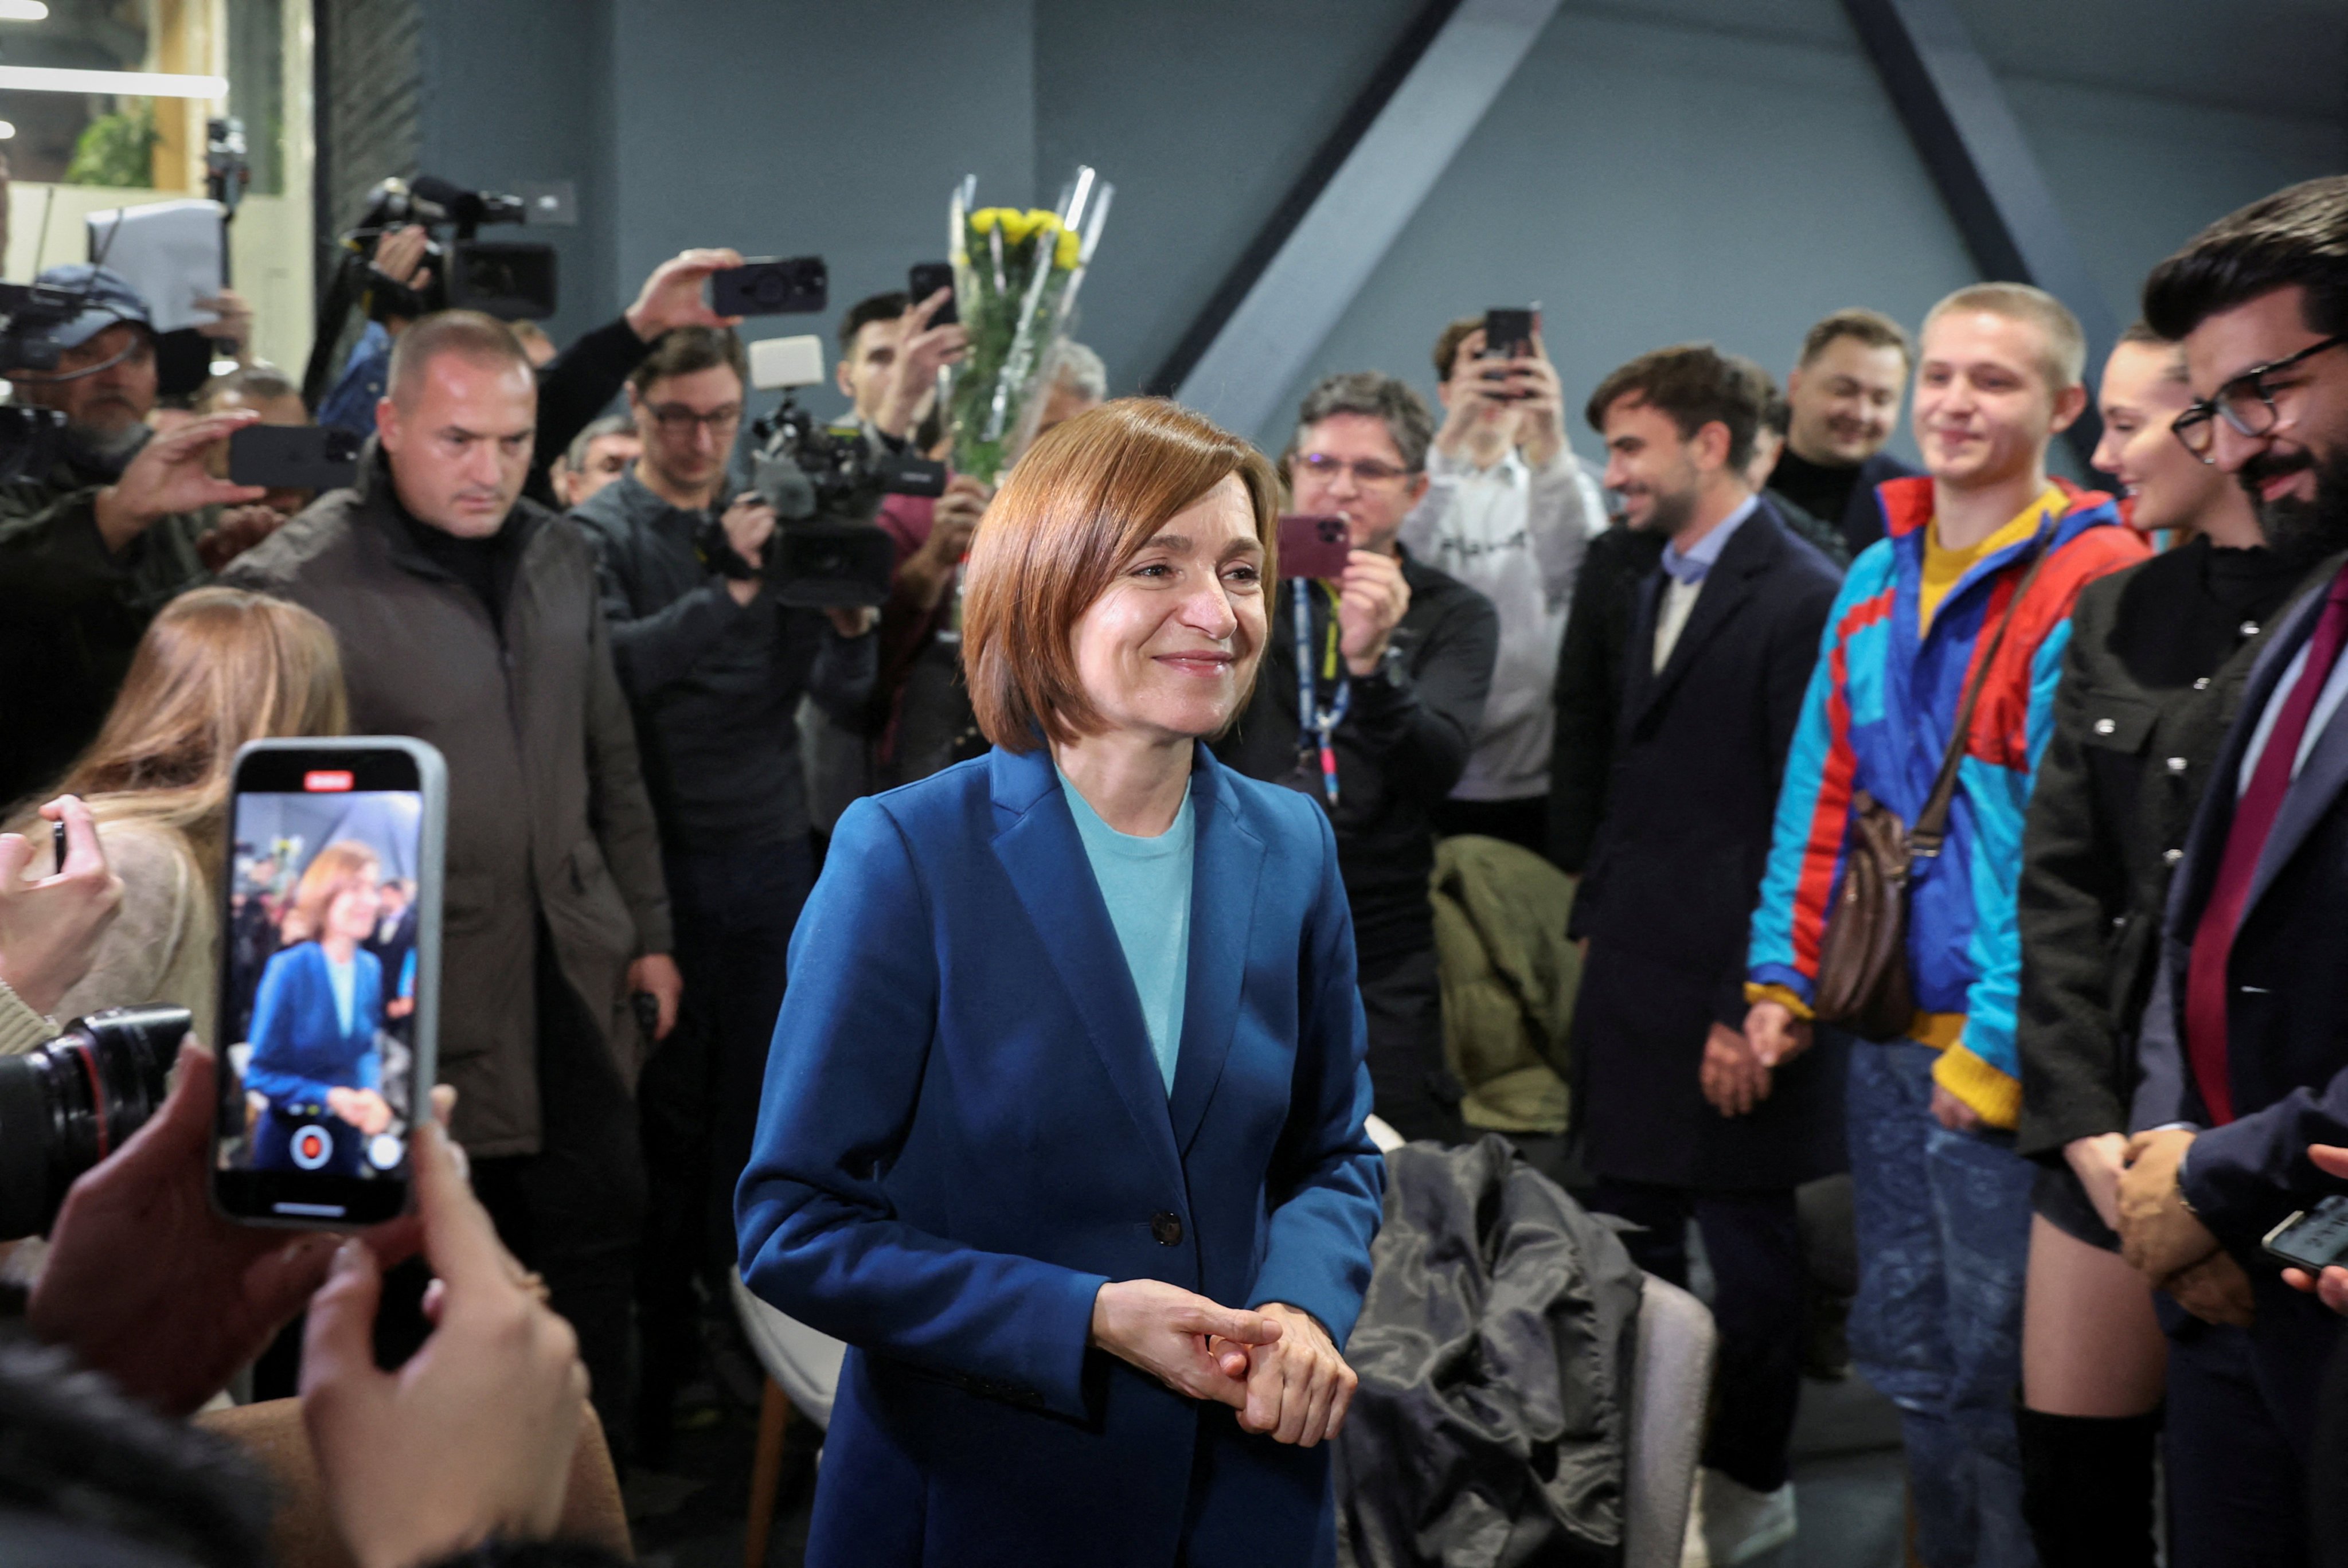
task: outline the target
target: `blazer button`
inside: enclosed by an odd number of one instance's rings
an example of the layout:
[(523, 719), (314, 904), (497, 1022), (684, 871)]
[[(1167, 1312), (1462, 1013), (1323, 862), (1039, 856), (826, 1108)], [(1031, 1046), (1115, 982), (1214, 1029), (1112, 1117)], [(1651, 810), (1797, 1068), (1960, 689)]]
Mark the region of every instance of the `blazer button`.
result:
[(1152, 1236), (1159, 1244), (1171, 1247), (1179, 1244), (1183, 1238), (1183, 1225), (1179, 1216), (1170, 1212), (1160, 1212), (1153, 1217), (1150, 1227)]

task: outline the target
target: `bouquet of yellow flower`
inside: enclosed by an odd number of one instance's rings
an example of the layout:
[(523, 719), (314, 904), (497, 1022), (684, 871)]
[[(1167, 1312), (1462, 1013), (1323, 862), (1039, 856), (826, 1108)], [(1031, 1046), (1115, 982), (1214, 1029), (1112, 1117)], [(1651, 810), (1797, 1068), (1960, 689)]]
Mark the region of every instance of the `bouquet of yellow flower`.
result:
[(1099, 238), (1114, 188), (1082, 166), (1056, 210), (974, 207), (975, 176), (965, 177), (950, 203), (950, 257), (954, 272), (957, 311), (969, 334), (968, 352), (953, 377), (947, 410), (954, 470), (994, 484), (1031, 438), (1043, 403), (1038, 394), (1067, 327), (1081, 280)]

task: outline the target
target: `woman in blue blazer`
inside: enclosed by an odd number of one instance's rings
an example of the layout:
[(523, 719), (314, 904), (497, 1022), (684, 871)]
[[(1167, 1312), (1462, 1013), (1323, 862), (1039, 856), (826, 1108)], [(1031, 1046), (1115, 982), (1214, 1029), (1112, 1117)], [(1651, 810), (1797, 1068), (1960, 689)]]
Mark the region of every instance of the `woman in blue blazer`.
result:
[[(363, 1140), (386, 1130), (393, 1117), (382, 1092), (380, 1057), (376, 1042), (383, 1005), (380, 962), (359, 944), (373, 932), (380, 909), (378, 858), (363, 844), (345, 840), (322, 848), (305, 869), (295, 892), (294, 916), (313, 936), (271, 956), (256, 991), (244, 1087), (268, 1100), (254, 1140), (255, 1169), (307, 1171), (350, 1176), (362, 1174)], [(304, 1129), (316, 1127), (327, 1141), (303, 1139)]]
[(1254, 449), (1168, 403), (1109, 403), (1038, 439), (989, 509), (968, 570), (964, 661), (990, 755), (850, 807), (795, 935), (753, 1154), (736, 1193), (742, 1271), (749, 1288), (789, 1315), (850, 1344), (819, 1480), (809, 1564), (1281, 1564), (1334, 1561), (1329, 1449), (1354, 1383), (1339, 1353), (1365, 1291), (1384, 1169), (1363, 1128), (1370, 1099), (1351, 924), (1326, 816), (1313, 798), (1235, 775), (1204, 748), (1243, 707), (1262, 646), (1278, 481)]

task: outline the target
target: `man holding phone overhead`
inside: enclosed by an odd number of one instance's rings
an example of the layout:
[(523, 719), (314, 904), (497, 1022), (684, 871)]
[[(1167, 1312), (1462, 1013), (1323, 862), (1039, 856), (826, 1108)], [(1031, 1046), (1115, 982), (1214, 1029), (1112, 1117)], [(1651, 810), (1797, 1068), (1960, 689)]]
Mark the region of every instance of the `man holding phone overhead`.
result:
[(1608, 525), (1601, 487), (1566, 445), (1560, 380), (1543, 348), (1536, 309), (1497, 309), (1449, 324), (1433, 351), (1446, 418), (1427, 458), (1428, 489), (1402, 526), (1406, 546), (1490, 599), (1499, 617), (1499, 641), (1491, 689), (1466, 769), (1436, 817), (1440, 831), (1488, 834), (1544, 851), (1554, 710), (1551, 699), (1560, 645), (1579, 570), (1590, 542)]
[(520, 344), (501, 322), (471, 312), (422, 317), (399, 337), (355, 488), (332, 491), (234, 565), (230, 582), (302, 603), (334, 625), (342, 646), (354, 731), (420, 738), (446, 755), (450, 783), (443, 931), (447, 981), (440, 1015), (443, 1078), (461, 1091), (452, 1131), (471, 1157), (475, 1187), (516, 1253), (547, 1279), (553, 1305), (576, 1327), (607, 1431), (624, 1447), (633, 1274), (646, 1198), (632, 1086), (652, 1042), (640, 1038), (628, 998), (639, 990), (659, 998), (659, 1035), (673, 1023), (680, 992), (655, 828), (598, 596), (594, 552), (576, 528), (522, 498), (537, 420), (537, 386)]
[(1305, 397), (1286, 466), (1298, 514), (1344, 519), (1352, 547), (1336, 579), (1286, 578), (1276, 585), (1270, 643), (1249, 707), (1216, 748), (1224, 761), (1254, 778), (1285, 783), (1319, 799), (1330, 814), (1355, 930), (1375, 1111), (1406, 1138), (1459, 1139), (1459, 1086), (1446, 1068), (1428, 880), (1434, 862), (1434, 813), (1461, 776), (1485, 703), (1501, 630), (1487, 597), (1406, 552), (1399, 538), (1406, 513), (1426, 496), (1434, 421), (1423, 399), (1402, 380), (1373, 371), (1328, 377)]

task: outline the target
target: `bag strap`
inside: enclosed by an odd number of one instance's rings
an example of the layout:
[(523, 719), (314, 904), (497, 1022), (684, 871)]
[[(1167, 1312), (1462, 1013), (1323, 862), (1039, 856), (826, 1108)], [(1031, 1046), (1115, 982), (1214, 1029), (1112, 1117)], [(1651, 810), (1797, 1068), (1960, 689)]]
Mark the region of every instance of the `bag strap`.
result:
[(1936, 858), (1941, 848), (1961, 762), (1975, 707), (2012, 622), (2054, 546), (2051, 541), (2038, 553), (2017, 587), (1964, 694), (1946, 752), (1932, 789), (1909, 835), (1911, 862)]

